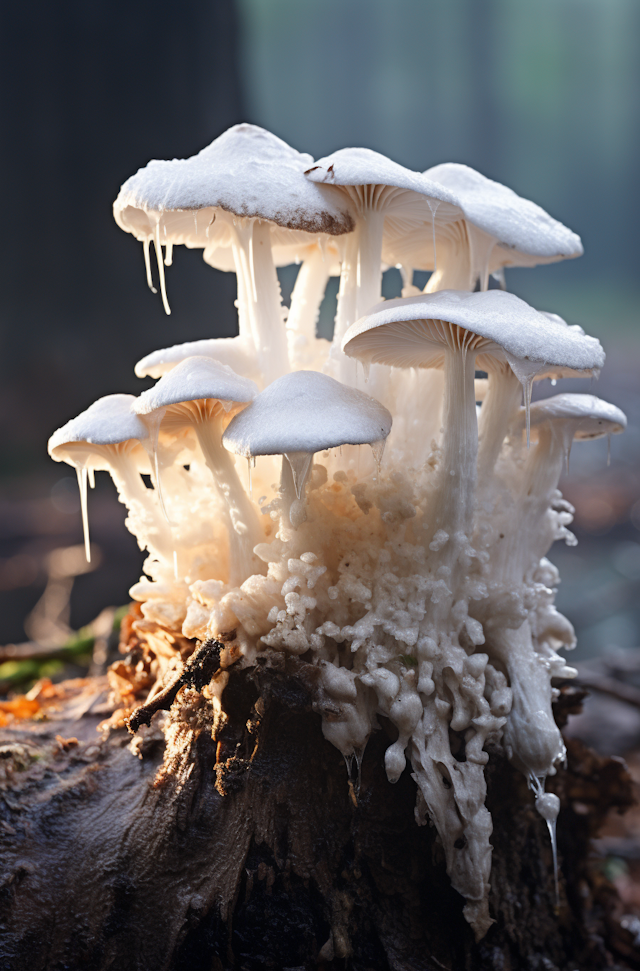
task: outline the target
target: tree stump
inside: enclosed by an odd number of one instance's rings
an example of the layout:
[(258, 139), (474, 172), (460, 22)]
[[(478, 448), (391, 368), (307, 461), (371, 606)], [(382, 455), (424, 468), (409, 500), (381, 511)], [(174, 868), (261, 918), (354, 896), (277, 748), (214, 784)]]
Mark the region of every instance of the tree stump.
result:
[[(568, 740), (568, 765), (553, 781), (563, 804), (558, 825), (561, 906), (556, 914), (549, 835), (523, 779), (496, 747), (489, 753), (487, 805), (493, 816), (492, 915), (496, 921), (479, 944), (462, 915), (463, 900), (450, 886), (436, 830), (415, 822), (416, 787), (408, 769), (394, 786), (384, 772), (384, 752), (390, 740), (390, 725), (373, 734), (365, 753), (360, 781), (349, 777), (342, 755), (323, 738), (320, 715), (314, 711), (315, 667), (301, 659), (270, 653), (251, 668), (231, 668), (222, 696), (223, 718), (203, 689), (181, 686), (172, 703), (133, 739), (125, 727), (95, 732), (105, 711), (106, 678), (69, 682), (48, 689), (54, 701), (31, 720), (18, 721), (2, 729), (0, 807), (0, 966), (7, 971), (232, 971), (336, 969), (355, 971), (599, 971), (605, 968), (640, 968), (640, 955), (615, 918), (616, 894), (589, 856), (589, 843), (611, 807), (622, 810), (632, 802), (630, 779), (621, 760), (601, 758), (575, 740)], [(582, 693), (566, 686), (557, 705), (559, 721), (582, 699)]]

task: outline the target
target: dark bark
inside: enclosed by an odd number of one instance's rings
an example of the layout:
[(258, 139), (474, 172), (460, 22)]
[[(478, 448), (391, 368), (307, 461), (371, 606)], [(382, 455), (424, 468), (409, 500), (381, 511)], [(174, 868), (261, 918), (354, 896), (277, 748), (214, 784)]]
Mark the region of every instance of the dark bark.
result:
[[(323, 739), (319, 715), (313, 711), (315, 669), (304, 661), (277, 656), (251, 670), (232, 670), (222, 700), (227, 719), (216, 718), (211, 704), (193, 687), (182, 688), (168, 715), (159, 716), (132, 741), (124, 728), (96, 735), (99, 715), (67, 708), (48, 720), (19, 723), (2, 733), (4, 780), (1, 787), (0, 966), (8, 971), (107, 971), (310, 969), (449, 971), (597, 971), (609, 967), (640, 967), (631, 939), (615, 921), (615, 892), (589, 860), (589, 842), (612, 805), (623, 809), (631, 800), (629, 779), (622, 761), (603, 759), (570, 739), (568, 770), (560, 772), (555, 785), (563, 803), (559, 824), (562, 906), (555, 915), (549, 840), (523, 779), (494, 748), (488, 767), (489, 805), (494, 821), (491, 907), (496, 922), (479, 945), (462, 916), (462, 899), (450, 887), (435, 830), (414, 823), (415, 786), (407, 770), (395, 786), (387, 782), (382, 761), (388, 740), (384, 728), (372, 737), (364, 758), (358, 799), (339, 752)], [(580, 695), (568, 688), (563, 697), (564, 712)], [(164, 735), (156, 724), (164, 717)]]

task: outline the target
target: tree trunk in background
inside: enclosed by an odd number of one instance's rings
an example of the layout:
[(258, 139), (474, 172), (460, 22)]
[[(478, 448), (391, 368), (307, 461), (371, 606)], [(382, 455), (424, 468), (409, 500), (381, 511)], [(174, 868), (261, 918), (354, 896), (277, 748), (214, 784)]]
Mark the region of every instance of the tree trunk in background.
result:
[(132, 365), (152, 349), (202, 337), (228, 336), (237, 332), (235, 277), (204, 266), (200, 253), (188, 254), (179, 246), (166, 280), (173, 314), (166, 317), (160, 298), (147, 290), (141, 245), (116, 226), (111, 207), (121, 184), (152, 158), (186, 157), (198, 151), (233, 124), (244, 120), (239, 65), (239, 28), (235, 0), (183, 0), (178, 4), (165, 0), (64, 0), (60, 3), (32, 0), (28, 3), (6, 2), (0, 8), (0, 79), (5, 96), (0, 102), (0, 123), (3, 136), (0, 173), (7, 190), (3, 204), (3, 256), (0, 266), (3, 352), (0, 369), (6, 406), (0, 416), (3, 445), (0, 472), (13, 475), (49, 469), (44, 443), (54, 429), (101, 395), (116, 391), (139, 391)]
[[(640, 967), (632, 939), (614, 920), (616, 892), (588, 862), (588, 844), (610, 807), (624, 808), (631, 803), (630, 780), (622, 761), (602, 759), (576, 741), (569, 740), (569, 766), (555, 780), (563, 805), (560, 817), (561, 909), (555, 915), (549, 839), (523, 779), (495, 749), (488, 765), (488, 804), (494, 820), (491, 909), (497, 921), (478, 945), (462, 916), (462, 900), (450, 886), (435, 829), (414, 822), (415, 785), (407, 770), (396, 785), (388, 784), (382, 762), (388, 740), (384, 728), (373, 735), (365, 754), (358, 798), (339, 753), (322, 737), (320, 716), (312, 710), (316, 668), (300, 660), (274, 655), (250, 670), (232, 670), (221, 700), (227, 719), (216, 717), (210, 701), (193, 688), (183, 688), (167, 715), (162, 713), (133, 740), (123, 728), (99, 735), (94, 731), (104, 712), (104, 679), (55, 686), (59, 710), (1, 731), (0, 870), (0, 966), (7, 971), (106, 971), (344, 969), (355, 971), (526, 971), (599, 971), (606, 967)], [(566, 687), (560, 703), (563, 716), (583, 695)]]

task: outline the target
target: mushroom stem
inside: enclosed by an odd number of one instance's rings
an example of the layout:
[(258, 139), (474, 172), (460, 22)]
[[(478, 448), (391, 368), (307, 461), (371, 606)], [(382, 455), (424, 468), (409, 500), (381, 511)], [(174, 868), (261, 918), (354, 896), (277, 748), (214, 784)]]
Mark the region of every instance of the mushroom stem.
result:
[[(468, 535), (471, 529), (476, 481), (476, 460), (478, 445), (478, 436), (474, 389), (475, 353), (467, 347), (462, 336), (462, 347), (446, 349), (444, 367), (445, 383), (443, 421), (444, 434), (440, 492), (434, 524), (450, 533), (462, 531)], [(442, 323), (446, 327), (454, 330), (452, 325)], [(474, 336), (466, 333), (466, 337)]]
[(280, 491), (283, 505), (282, 510), (283, 520), (296, 530), (306, 518), (304, 493), (307, 480), (312, 467), (313, 453), (309, 452), (291, 452), (283, 454), (280, 484)]
[(250, 302), (252, 298), (252, 289), (249, 288), (250, 280), (249, 250), (251, 226), (244, 221), (234, 222), (232, 229), (232, 253), (235, 267), (237, 282), (237, 300), (239, 327), (239, 337), (244, 338), (250, 338), (255, 349), (256, 345), (256, 336), (253, 331), (250, 309)]
[(256, 347), (260, 366), (267, 384), (289, 371), (285, 328), (283, 323), (280, 288), (271, 250), (271, 233), (269, 223), (258, 221), (253, 223), (253, 231), (251, 251), (252, 271), (252, 278), (255, 282), (256, 294), (252, 309), (255, 323), (254, 328), (257, 339)]
[(251, 575), (264, 572), (264, 565), (252, 551), (257, 544), (264, 541), (264, 535), (255, 510), (244, 490), (236, 471), (232, 457), (221, 443), (222, 428), (220, 420), (194, 421), (194, 428), (206, 463), (212, 474), (218, 491), (223, 501), (229, 536), (229, 586), (238, 586)]
[(547, 499), (550, 493), (556, 489), (562, 472), (563, 463), (566, 459), (570, 450), (573, 438), (573, 431), (568, 422), (566, 427), (557, 429), (549, 425), (540, 427), (538, 431), (538, 443), (530, 452), (525, 466), (522, 491), (524, 496), (534, 495)]
[(236, 220), (233, 229), (235, 240), (233, 252), (238, 282), (238, 295), (240, 334), (251, 333), (264, 383), (268, 384), (289, 370), (286, 335), (283, 323), (280, 289), (271, 249), (270, 223), (254, 220)]
[(381, 301), (381, 257), (385, 214), (384, 210), (368, 209), (362, 214), (358, 237), (357, 288), (356, 305), (356, 315), (354, 319), (358, 319), (365, 314), (376, 304)]
[(339, 288), (333, 340), (335, 346), (339, 347), (342, 339), (351, 323), (356, 319), (356, 300), (358, 253), (359, 243), (358, 239), (359, 231), (358, 226), (354, 232), (347, 235), (343, 242), (340, 283)]
[(445, 289), (473, 290), (479, 281), (481, 291), (488, 290), (490, 258), (496, 242), (494, 237), (463, 221), (447, 227), (448, 235), (438, 243), (438, 258), (436, 267), (436, 255), (434, 249), (434, 270), (424, 290), (425, 294)]
[(359, 225), (355, 230), (344, 238), (343, 246), (341, 272), (333, 339), (329, 357), (329, 373), (343, 383), (352, 386), (356, 385), (357, 366), (355, 361), (348, 358), (341, 349), (341, 342), (349, 326), (356, 320), (358, 251), (359, 247)]
[(424, 289), (424, 293), (432, 293), (441, 290), (472, 290), (472, 272), (470, 248), (465, 222), (455, 223), (455, 229), (459, 229), (459, 233), (453, 236), (454, 226), (449, 227), (449, 233), (438, 242), (437, 266), (432, 273)]
[(133, 458), (125, 452), (117, 451), (110, 454), (108, 458), (110, 474), (117, 489), (120, 500), (129, 512), (128, 526), (136, 537), (139, 547), (157, 555), (160, 559), (169, 563), (172, 559), (174, 552), (174, 543), (172, 531), (160, 508), (160, 496), (157, 490), (149, 490), (144, 484)]
[(322, 248), (318, 245), (313, 247), (301, 265), (292, 294), (290, 311), (287, 321), (287, 336), (290, 362), (293, 368), (304, 367), (308, 363), (305, 359), (316, 337), (316, 326), (320, 307), (329, 277), (330, 265), (330, 257), (324, 254)]
[(520, 382), (509, 366), (489, 374), (487, 394), (481, 408), (478, 424), (479, 432), (478, 467), (478, 480), (481, 484), (487, 482), (492, 473), (501, 450), (514, 411), (518, 408), (522, 390)]

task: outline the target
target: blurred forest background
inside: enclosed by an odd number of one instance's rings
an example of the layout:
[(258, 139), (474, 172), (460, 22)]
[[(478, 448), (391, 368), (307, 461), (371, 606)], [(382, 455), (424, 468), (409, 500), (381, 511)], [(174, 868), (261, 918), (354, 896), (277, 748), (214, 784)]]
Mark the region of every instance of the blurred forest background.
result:
[[(64, 0), (56, 4), (35, 0), (28, 4), (3, 4), (0, 14), (3, 237), (0, 296), (0, 644), (24, 641), (34, 628), (23, 624), (48, 583), (54, 600), (57, 573), (51, 551), (82, 541), (77, 488), (72, 470), (49, 461), (45, 446), (50, 432), (105, 393), (144, 389), (133, 373), (133, 363), (154, 347), (235, 332), (235, 278), (206, 267), (199, 252), (178, 248), (168, 277), (171, 317), (146, 287), (141, 246), (115, 226), (110, 209), (121, 183), (151, 158), (189, 157), (238, 120), (260, 124), (316, 158), (344, 146), (367, 146), (419, 171), (444, 160), (464, 162), (532, 199), (583, 237), (585, 257), (547, 267), (507, 272), (507, 287), (540, 308), (555, 311), (603, 340), (609, 359), (595, 391), (627, 411), (630, 428), (612, 443), (611, 465), (607, 466), (606, 442), (574, 447), (562, 491), (576, 506), (577, 550), (553, 549), (563, 580), (557, 603), (579, 630), (578, 658), (640, 645), (640, 366), (638, 255), (640, 120), (639, 0), (354, 0), (136, 0)], [(90, 499), (92, 538), (102, 552), (98, 567), (75, 581), (67, 623), (74, 629), (89, 622), (106, 604), (124, 604), (142, 561), (107, 476), (101, 475)], [(321, 333), (330, 334), (337, 282), (322, 308)], [(399, 293), (399, 275), (392, 269), (384, 282), (387, 297)], [(283, 293), (290, 293), (296, 268), (282, 271)], [(590, 390), (586, 381), (563, 390)], [(544, 381), (537, 396), (554, 393)]]

